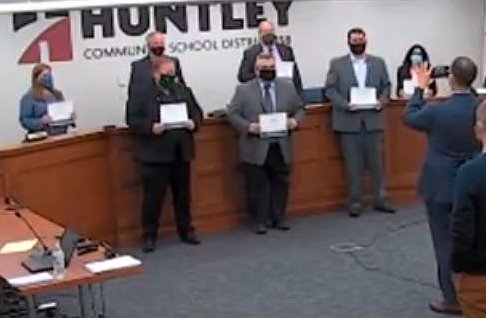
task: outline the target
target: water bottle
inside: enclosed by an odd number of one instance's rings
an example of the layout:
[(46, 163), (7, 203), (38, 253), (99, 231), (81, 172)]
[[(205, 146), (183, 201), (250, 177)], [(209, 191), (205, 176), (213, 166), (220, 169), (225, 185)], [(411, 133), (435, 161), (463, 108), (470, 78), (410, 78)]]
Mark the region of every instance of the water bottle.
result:
[(58, 241), (55, 248), (52, 252), (53, 260), (53, 274), (54, 278), (59, 280), (64, 278), (66, 273), (65, 262), (65, 256), (63, 251), (60, 245), (60, 242)]

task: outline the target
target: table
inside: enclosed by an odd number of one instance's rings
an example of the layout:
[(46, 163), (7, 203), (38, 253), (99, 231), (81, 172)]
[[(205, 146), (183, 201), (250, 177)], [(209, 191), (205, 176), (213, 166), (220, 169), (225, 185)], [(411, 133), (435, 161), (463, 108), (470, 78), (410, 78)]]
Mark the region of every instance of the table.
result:
[[(89, 272), (84, 268), (84, 264), (105, 259), (104, 249), (100, 248), (98, 251), (80, 256), (74, 254), (70, 264), (66, 271), (65, 279), (52, 281), (35, 285), (31, 285), (20, 288), (21, 292), (27, 296), (29, 301), (29, 311), (32, 315), (35, 311), (33, 304), (33, 296), (37, 294), (49, 292), (55, 292), (74, 287), (78, 288), (81, 317), (86, 317), (84, 297), (84, 287), (105, 282), (109, 280), (137, 275), (142, 273), (142, 266), (121, 269), (97, 274), (93, 274)], [(35, 238), (34, 235), (20, 218), (16, 217), (13, 211), (8, 211), (6, 205), (0, 202), (0, 247), (9, 242)], [(63, 227), (38, 215), (27, 209), (18, 210), (34, 228), (42, 239), (50, 249), (54, 247), (56, 237), (62, 233)], [(33, 252), (24, 252), (26, 253), (0, 254), (0, 275), (6, 279), (29, 275), (29, 272), (20, 264)]]
[[(120, 127), (115, 129), (80, 132), (73, 135), (60, 136), (30, 144), (18, 144), (0, 149), (0, 194), (12, 196), (55, 222), (66, 225), (99, 240), (106, 240), (118, 246), (126, 246), (138, 242), (141, 237), (140, 221), (141, 188), (137, 167), (133, 160), (133, 139), (126, 128)], [(199, 233), (213, 233), (231, 230), (242, 225), (245, 217), (244, 208), (244, 194), (237, 150), (237, 134), (224, 119), (205, 119), (196, 137), (196, 158), (192, 164), (191, 191), (194, 225)], [(288, 212), (290, 217), (325, 213), (344, 204), (346, 200), (346, 187), (344, 166), (338, 140), (331, 126), (331, 108), (329, 104), (311, 106), (303, 123), (295, 134), (294, 157)], [(416, 185), (426, 147), (426, 136), (410, 129), (403, 124), (402, 117), (405, 101), (393, 100), (385, 107), (384, 161), (388, 194), (393, 202), (407, 203), (417, 201)], [(164, 207), (162, 236), (172, 235), (176, 233), (169, 196)]]

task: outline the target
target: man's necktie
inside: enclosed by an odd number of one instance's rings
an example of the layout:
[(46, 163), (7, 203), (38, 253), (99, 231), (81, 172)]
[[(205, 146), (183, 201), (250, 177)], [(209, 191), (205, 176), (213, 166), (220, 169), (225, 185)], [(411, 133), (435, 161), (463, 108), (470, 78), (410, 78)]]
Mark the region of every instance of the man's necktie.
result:
[(264, 86), (264, 106), (266, 111), (269, 112), (274, 112), (275, 110), (275, 106), (273, 102), (270, 90), (271, 88), (271, 84), (269, 83), (265, 83)]

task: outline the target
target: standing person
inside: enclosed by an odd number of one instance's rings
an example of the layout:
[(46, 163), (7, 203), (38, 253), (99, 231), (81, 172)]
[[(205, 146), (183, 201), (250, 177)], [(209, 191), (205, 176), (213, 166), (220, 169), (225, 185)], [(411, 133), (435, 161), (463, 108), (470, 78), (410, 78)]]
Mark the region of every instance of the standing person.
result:
[[(161, 205), (168, 185), (170, 185), (172, 194), (178, 234), (182, 242), (195, 245), (200, 243), (191, 224), (190, 201), (190, 163), (194, 157), (195, 153), (194, 139), (193, 135), (202, 121), (202, 112), (194, 98), (190, 89), (177, 80), (175, 61), (170, 58), (161, 58), (151, 65), (150, 74), (146, 74), (142, 77), (152, 78), (150, 82), (142, 80), (138, 83), (132, 75), (129, 87), (129, 94), (126, 111), (126, 121), (131, 131), (135, 136), (135, 151), (136, 159), (139, 165), (143, 190), (142, 216), (143, 238), (144, 243), (143, 250), (148, 253), (154, 251), (158, 230)], [(189, 118), (181, 127), (171, 128), (161, 122), (160, 109), (166, 105), (184, 103)]]
[[(247, 209), (255, 234), (266, 234), (269, 227), (284, 231), (291, 229), (286, 220), (286, 209), (289, 187), (289, 180), (292, 158), (292, 135), (305, 115), (303, 104), (297, 93), (293, 84), (288, 81), (276, 79), (275, 58), (266, 52), (257, 56), (256, 67), (257, 78), (238, 86), (230, 104), (228, 108), (228, 119), (239, 133), (239, 151), (240, 159), (244, 165), (244, 173), (246, 181)], [(288, 133), (277, 137), (265, 137), (261, 135), (259, 115), (273, 113), (286, 113)]]
[(31, 87), (28, 92), (23, 95), (20, 102), (19, 121), (23, 128), (29, 133), (34, 133), (44, 131), (53, 136), (67, 133), (69, 126), (75, 126), (74, 112), (69, 120), (55, 121), (49, 116), (48, 111), (49, 104), (64, 101), (64, 97), (61, 91), (55, 87), (52, 69), (48, 64), (38, 64), (33, 67), (31, 78)]
[(239, 83), (244, 83), (254, 79), (258, 76), (255, 71), (255, 67), (257, 56), (261, 53), (272, 54), (276, 62), (276, 66), (278, 67), (279, 62), (294, 62), (293, 76), (292, 80), (298, 93), (301, 94), (303, 90), (303, 86), (299, 69), (296, 63), (293, 48), (282, 43), (278, 43), (274, 24), (268, 21), (262, 21), (259, 25), (258, 30), (260, 39), (260, 43), (254, 45), (245, 50), (243, 56), (239, 69), (238, 76)]
[(450, 232), (454, 178), (459, 167), (478, 152), (478, 146), (473, 129), (478, 98), (471, 92), (471, 86), (477, 76), (477, 68), (474, 62), (468, 57), (458, 57), (452, 62), (449, 83), (453, 92), (452, 96), (445, 101), (426, 103), (423, 97), (424, 91), (430, 83), (431, 71), (427, 65), (423, 65), (415, 70), (417, 75), (418, 87), (409, 101), (404, 112), (404, 123), (412, 128), (426, 133), (428, 140), (428, 150), (419, 181), (418, 191), (425, 202), (430, 229), (438, 268), (438, 278), (442, 294), (442, 300), (430, 304), (430, 309), (436, 312), (451, 314), (460, 314), (461, 310), (458, 304), (452, 279), (451, 262), (451, 237)]
[[(338, 133), (346, 168), (348, 193), (348, 212), (350, 217), (359, 217), (363, 209), (363, 177), (366, 163), (370, 171), (373, 184), (374, 209), (384, 213), (395, 213), (394, 209), (386, 201), (383, 165), (383, 144), (384, 116), (382, 110), (389, 101), (391, 85), (385, 63), (383, 59), (366, 53), (367, 40), (365, 31), (360, 28), (354, 28), (348, 31), (347, 38), (350, 50), (350, 54), (333, 59), (330, 64), (326, 82), (326, 95), (330, 100), (333, 107), (332, 116), (333, 130)], [(355, 87), (364, 88), (375, 88), (378, 102), (374, 109), (361, 110), (355, 105), (350, 104), (350, 90)]]
[(459, 169), (456, 180), (454, 195), (454, 202), (452, 216), (452, 261), (453, 271), (457, 273), (455, 283), (459, 302), (466, 318), (477, 318), (486, 317), (486, 177), (486, 101), (477, 108), (475, 128), (476, 136), (481, 143), (483, 148), (482, 153)]

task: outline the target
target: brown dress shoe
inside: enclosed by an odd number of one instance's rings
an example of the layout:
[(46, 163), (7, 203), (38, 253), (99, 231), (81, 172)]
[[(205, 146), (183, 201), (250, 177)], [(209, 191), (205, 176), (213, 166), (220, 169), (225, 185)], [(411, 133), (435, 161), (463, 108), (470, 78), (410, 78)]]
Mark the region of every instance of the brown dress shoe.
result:
[(432, 311), (437, 313), (451, 315), (460, 316), (462, 315), (462, 311), (459, 304), (455, 303), (449, 303), (444, 300), (440, 301), (436, 301), (429, 304), (429, 307)]

